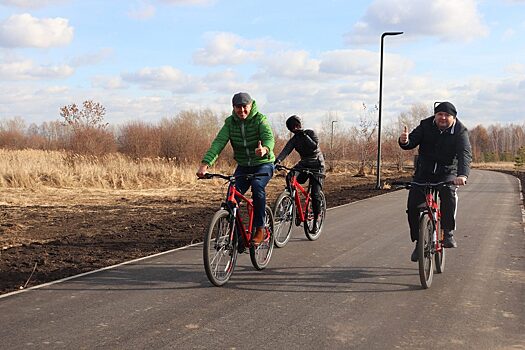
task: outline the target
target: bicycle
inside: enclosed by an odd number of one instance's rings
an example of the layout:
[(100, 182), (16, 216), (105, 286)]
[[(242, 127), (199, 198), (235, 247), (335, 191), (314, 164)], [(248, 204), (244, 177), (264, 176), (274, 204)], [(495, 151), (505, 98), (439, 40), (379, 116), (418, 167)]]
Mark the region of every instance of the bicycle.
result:
[(426, 289), (430, 287), (433, 281), (434, 263), (437, 274), (445, 271), (445, 249), (443, 245), (444, 234), (440, 224), (441, 214), (439, 202), (438, 190), (441, 186), (445, 186), (454, 183), (451, 181), (433, 183), (421, 183), (409, 181), (407, 182), (393, 182), (392, 185), (407, 189), (415, 187), (419, 188), (425, 194), (425, 203), (420, 206), (419, 235), (417, 244), (419, 272), (420, 280), (422, 287)]
[(277, 170), (287, 170), (289, 175), (286, 176), (286, 188), (278, 197), (274, 205), (275, 232), (275, 245), (280, 248), (285, 246), (290, 239), (293, 222), (297, 227), (304, 223), (303, 227), (306, 237), (311, 241), (317, 240), (321, 234), (326, 214), (326, 199), (324, 193), (320, 190), (321, 204), (320, 212), (318, 218), (318, 230), (313, 233), (314, 218), (311, 195), (310, 192), (312, 179), (319, 181), (311, 176), (306, 190), (297, 180), (297, 173), (304, 173), (311, 175), (324, 176), (324, 174), (305, 168), (290, 168), (279, 164), (275, 166)]
[[(211, 283), (216, 286), (221, 286), (227, 283), (233, 272), (237, 261), (238, 254), (245, 252), (248, 248), (252, 264), (257, 270), (262, 270), (268, 265), (273, 251), (274, 242), (273, 225), (273, 213), (269, 206), (265, 206), (265, 215), (266, 237), (260, 244), (254, 245), (250, 240), (254, 230), (253, 223), (253, 216), (254, 212), (253, 201), (238, 191), (235, 186), (236, 178), (243, 177), (249, 180), (259, 176), (268, 176), (267, 172), (237, 176), (210, 173), (206, 173), (202, 179), (220, 178), (227, 180), (228, 186), (225, 200), (212, 218), (204, 238), (203, 251), (203, 257), (206, 274)], [(240, 201), (246, 202), (248, 222), (244, 223), (240, 211)]]

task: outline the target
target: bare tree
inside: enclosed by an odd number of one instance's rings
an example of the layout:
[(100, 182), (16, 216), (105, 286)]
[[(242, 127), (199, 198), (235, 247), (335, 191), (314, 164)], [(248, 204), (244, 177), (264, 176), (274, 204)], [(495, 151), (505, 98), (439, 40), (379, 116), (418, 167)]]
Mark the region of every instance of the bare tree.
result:
[(69, 126), (72, 130), (72, 134), (69, 143), (70, 150), (75, 153), (89, 155), (99, 156), (116, 151), (116, 141), (114, 135), (110, 132), (106, 130), (108, 123), (104, 123), (105, 109), (101, 104), (91, 100), (83, 101), (83, 108), (79, 109), (77, 105), (73, 104), (60, 108), (60, 115), (64, 120), (64, 124)]
[(378, 110), (377, 104), (370, 109), (363, 102), (363, 109), (359, 119), (359, 127), (356, 128), (357, 142), (359, 150), (358, 159), (359, 163), (358, 176), (367, 176), (367, 168), (372, 170), (374, 163), (374, 155), (377, 149), (375, 141), (376, 139), (375, 135), (378, 124), (376, 114)]
[(105, 107), (99, 103), (92, 100), (87, 100), (83, 102), (83, 108), (79, 109), (77, 105), (73, 103), (73, 104), (60, 108), (60, 114), (66, 124), (73, 127), (74, 129), (85, 128), (94, 128), (103, 129), (107, 127), (109, 123), (104, 123), (104, 118), (106, 111)]
[(119, 142), (119, 151), (135, 159), (142, 158), (154, 158), (160, 156), (161, 143), (159, 127), (154, 126), (140, 121), (134, 121), (126, 124), (120, 128), (120, 134), (118, 138)]
[(26, 128), (24, 120), (18, 116), (11, 119), (5, 119), (0, 121), (0, 147), (11, 149), (22, 149), (27, 147), (27, 138), (25, 132), (25, 128)]

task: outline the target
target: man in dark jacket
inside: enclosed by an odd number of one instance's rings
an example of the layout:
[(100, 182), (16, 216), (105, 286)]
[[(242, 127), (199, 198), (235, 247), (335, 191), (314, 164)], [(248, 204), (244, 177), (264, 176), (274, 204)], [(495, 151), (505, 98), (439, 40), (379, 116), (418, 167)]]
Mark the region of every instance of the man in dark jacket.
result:
[[(293, 137), (289, 140), (275, 160), (275, 164), (280, 164), (294, 149), (298, 152), (301, 158), (298, 164), (295, 165), (296, 168), (307, 168), (316, 171), (319, 175), (314, 176), (310, 179), (312, 200), (312, 207), (314, 215), (314, 220), (313, 233), (317, 232), (319, 227), (317, 221), (321, 205), (321, 201), (320, 192), (322, 189), (323, 178), (325, 166), (324, 157), (321, 151), (318, 137), (314, 131), (310, 129), (303, 129), (301, 119), (297, 115), (293, 115), (286, 120), (286, 125), (289, 131), (293, 133)], [(304, 173), (300, 173), (297, 177), (297, 181), (302, 184), (308, 180), (308, 175)]]
[[(430, 182), (453, 181), (454, 185), (445, 186), (440, 189), (439, 194), (441, 202), (441, 226), (444, 231), (444, 248), (451, 248), (458, 247), (452, 231), (456, 229), (457, 193), (458, 186), (465, 185), (470, 171), (470, 165), (472, 157), (468, 131), (464, 125), (456, 118), (457, 112), (455, 106), (449, 102), (440, 102), (434, 109), (434, 115), (423, 120), (412, 132), (408, 133), (406, 126), (398, 141), (402, 149), (409, 150), (419, 146), (419, 153), (413, 179), (417, 182)], [(419, 205), (425, 202), (424, 194), (420, 190), (412, 188), (409, 192), (407, 207), (408, 218), (411, 238), (413, 242), (418, 239), (419, 225)], [(416, 241), (416, 247), (411, 256), (411, 260), (415, 262), (418, 258)]]

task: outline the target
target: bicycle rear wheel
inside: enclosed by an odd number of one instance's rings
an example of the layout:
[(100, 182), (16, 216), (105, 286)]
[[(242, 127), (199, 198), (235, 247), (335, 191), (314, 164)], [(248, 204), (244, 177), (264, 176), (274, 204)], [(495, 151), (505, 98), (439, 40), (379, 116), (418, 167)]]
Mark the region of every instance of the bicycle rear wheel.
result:
[(320, 210), (318, 216), (318, 228), (316, 232), (313, 232), (314, 220), (313, 207), (312, 200), (310, 200), (306, 209), (306, 221), (303, 226), (306, 237), (311, 241), (317, 240), (320, 236), (322, 232), (324, 221), (326, 214), (326, 199), (324, 194), (321, 190), (319, 194), (320, 195), (321, 203)]
[(272, 255), (273, 250), (274, 246), (274, 220), (272, 211), (269, 206), (265, 206), (265, 225), (267, 229), (267, 234), (264, 240), (256, 247), (252, 244), (250, 247), (250, 256), (252, 264), (257, 270), (261, 270), (265, 268), (268, 264)]
[(435, 256), (436, 273), (440, 273), (444, 272), (445, 268), (445, 248), (444, 248), (442, 243), (443, 239), (443, 231), (441, 230), (438, 238), (440, 242), (439, 244), (441, 248), (440, 252), (436, 251)]
[(434, 227), (433, 223), (426, 212), (423, 212), (420, 217), (418, 247), (418, 253), (419, 273), (421, 285), (425, 289), (429, 288), (432, 284), (434, 267), (433, 266), (434, 261), (432, 245), (432, 238)]
[(228, 281), (234, 270), (237, 258), (237, 236), (233, 234), (233, 242), (230, 238), (230, 234), (234, 228), (235, 223), (228, 211), (221, 209), (215, 213), (210, 223), (209, 228), (204, 238), (203, 249), (203, 257), (206, 274), (211, 283), (216, 286), (222, 286)]
[(295, 219), (294, 200), (288, 191), (283, 191), (276, 200), (273, 213), (274, 213), (275, 246), (279, 248), (284, 247), (290, 239), (293, 225)]

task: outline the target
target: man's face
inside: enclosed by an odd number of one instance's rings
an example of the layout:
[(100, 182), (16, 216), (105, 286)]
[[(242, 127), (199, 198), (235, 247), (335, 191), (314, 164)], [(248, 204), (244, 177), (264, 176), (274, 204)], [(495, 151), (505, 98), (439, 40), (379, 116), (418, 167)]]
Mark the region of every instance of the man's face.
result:
[(438, 127), (440, 130), (444, 130), (448, 128), (453, 125), (454, 118), (453, 116), (445, 112), (439, 112), (435, 114), (435, 122)]
[(247, 118), (250, 113), (252, 107), (252, 103), (245, 105), (238, 105), (234, 106), (234, 111), (237, 116), (241, 119), (243, 120)]
[(301, 131), (301, 124), (297, 124), (293, 125), (291, 132), (293, 133), (297, 133), (300, 129)]

